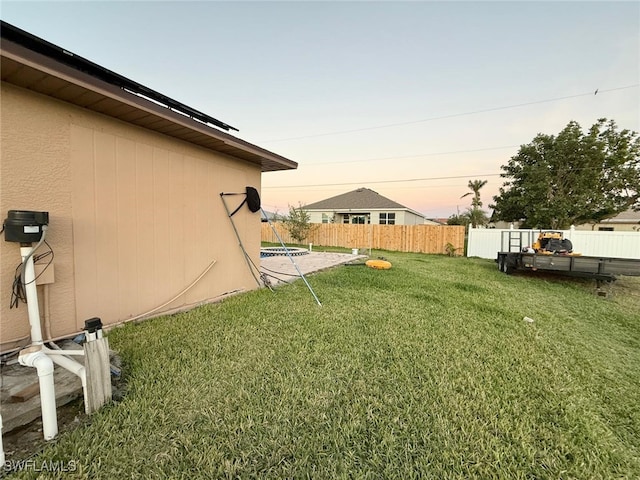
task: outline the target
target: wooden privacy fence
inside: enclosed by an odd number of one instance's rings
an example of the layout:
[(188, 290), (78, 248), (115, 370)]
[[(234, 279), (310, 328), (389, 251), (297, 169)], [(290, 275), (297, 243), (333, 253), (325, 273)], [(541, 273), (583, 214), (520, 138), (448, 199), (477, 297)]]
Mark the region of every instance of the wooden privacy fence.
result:
[[(368, 248), (407, 252), (438, 254), (447, 254), (447, 244), (451, 244), (455, 250), (456, 255), (464, 255), (465, 227), (461, 226), (403, 225), (387, 225), (315, 224), (305, 242), (320, 246), (330, 246), (350, 248)], [(262, 242), (278, 243), (278, 239), (267, 223), (262, 223), (261, 238)], [(284, 225), (280, 222), (272, 223), (284, 243), (297, 243), (290, 236)]]

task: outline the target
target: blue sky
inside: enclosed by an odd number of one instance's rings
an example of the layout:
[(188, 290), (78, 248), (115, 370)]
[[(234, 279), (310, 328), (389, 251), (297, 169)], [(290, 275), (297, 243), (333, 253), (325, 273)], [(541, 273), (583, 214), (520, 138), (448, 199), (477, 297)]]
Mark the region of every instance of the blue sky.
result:
[(297, 171), (263, 174), (262, 199), (264, 208), (286, 213), (288, 206), (310, 203), (364, 186), (431, 217), (447, 217), (470, 206), (470, 197), (463, 198), (469, 180), (488, 180), (481, 193), (486, 206), (502, 184), (500, 168), (539, 132), (556, 134), (572, 119), (587, 129), (600, 117), (612, 118), (623, 128), (640, 131), (640, 2), (243, 2), (14, 2), (0, 1), (1, 19), (239, 128), (235, 135), (300, 163)]

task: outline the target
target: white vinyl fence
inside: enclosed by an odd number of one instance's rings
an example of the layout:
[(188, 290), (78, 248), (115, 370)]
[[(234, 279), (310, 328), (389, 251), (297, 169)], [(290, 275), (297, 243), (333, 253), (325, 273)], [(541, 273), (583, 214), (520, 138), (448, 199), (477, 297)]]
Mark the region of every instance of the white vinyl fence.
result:
[[(640, 259), (640, 232), (588, 231), (572, 230), (563, 230), (564, 237), (569, 239), (572, 243), (574, 252), (587, 256), (597, 256), (619, 258)], [(510, 251), (508, 236), (502, 232), (511, 232), (512, 236), (523, 235), (522, 246), (530, 245), (538, 236), (539, 230), (521, 230), (470, 228), (468, 235), (467, 257), (477, 257), (489, 259), (496, 259), (498, 251)]]

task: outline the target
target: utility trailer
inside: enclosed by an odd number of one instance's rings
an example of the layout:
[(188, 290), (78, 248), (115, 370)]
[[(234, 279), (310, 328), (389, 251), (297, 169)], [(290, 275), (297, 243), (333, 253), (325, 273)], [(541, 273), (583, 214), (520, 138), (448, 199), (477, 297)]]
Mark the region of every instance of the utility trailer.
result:
[(604, 282), (613, 282), (619, 275), (634, 276), (640, 276), (640, 260), (634, 259), (593, 256), (586, 256), (570, 253), (556, 253), (532, 248), (537, 242), (534, 236), (534, 232), (528, 231), (511, 230), (502, 233), (501, 248), (497, 255), (496, 261), (500, 270), (506, 274), (510, 274), (517, 270), (527, 271), (541, 271), (594, 279), (598, 282), (598, 287)]

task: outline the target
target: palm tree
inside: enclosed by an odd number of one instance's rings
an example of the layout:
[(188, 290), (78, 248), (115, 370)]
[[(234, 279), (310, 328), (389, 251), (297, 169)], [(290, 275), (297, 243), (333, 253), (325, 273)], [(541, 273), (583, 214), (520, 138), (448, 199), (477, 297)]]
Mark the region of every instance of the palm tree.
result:
[(472, 206), (478, 208), (482, 206), (482, 202), (480, 200), (480, 189), (486, 185), (488, 181), (484, 180), (469, 180), (468, 187), (471, 191), (463, 195), (461, 198), (463, 198), (469, 195), (474, 195), (474, 198), (472, 200)]
[(463, 198), (469, 195), (474, 195), (471, 204), (472, 206), (469, 210), (469, 216), (473, 228), (475, 228), (480, 224), (486, 223), (487, 219), (485, 212), (481, 210), (482, 202), (480, 199), (480, 189), (487, 184), (487, 180), (469, 180), (468, 187), (471, 191), (465, 194), (460, 198)]

